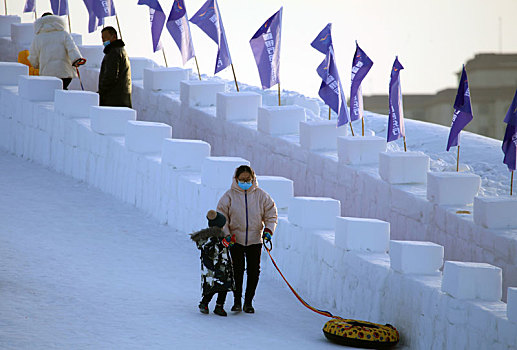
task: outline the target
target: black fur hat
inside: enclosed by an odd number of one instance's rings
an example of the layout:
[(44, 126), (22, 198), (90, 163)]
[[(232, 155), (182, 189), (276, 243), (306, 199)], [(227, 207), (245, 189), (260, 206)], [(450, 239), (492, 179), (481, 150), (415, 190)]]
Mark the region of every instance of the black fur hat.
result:
[(214, 210), (209, 210), (206, 216), (208, 220), (208, 226), (211, 227), (217, 226), (218, 227), (223, 228), (226, 222), (226, 219), (224, 215)]

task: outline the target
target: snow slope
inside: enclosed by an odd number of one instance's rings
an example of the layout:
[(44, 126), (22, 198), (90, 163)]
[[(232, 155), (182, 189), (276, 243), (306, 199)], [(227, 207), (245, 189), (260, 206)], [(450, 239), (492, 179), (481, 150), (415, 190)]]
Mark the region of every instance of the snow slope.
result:
[[(199, 349), (207, 348), (278, 349), (328, 349), (336, 347), (324, 338), (321, 328), (328, 319), (313, 313), (301, 306), (285, 286), (263, 274), (255, 300), (256, 314), (231, 314), (226, 318), (198, 313), (197, 307), (200, 297), (199, 256), (197, 250), (186, 234), (160, 224), (140, 211), (82, 183), (1, 151), (0, 156), (0, 275), (0, 348), (5, 350), (38, 349)], [(229, 294), (226, 307), (228, 311), (232, 300)]]

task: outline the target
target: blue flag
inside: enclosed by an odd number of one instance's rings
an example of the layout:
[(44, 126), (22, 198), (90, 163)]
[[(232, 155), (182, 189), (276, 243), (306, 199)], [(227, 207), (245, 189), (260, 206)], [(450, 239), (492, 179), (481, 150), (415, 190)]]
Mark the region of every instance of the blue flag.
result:
[(25, 13), (28, 12), (34, 12), (36, 11), (36, 7), (35, 0), (26, 0), (23, 12)]
[(356, 41), (356, 50), (354, 56), (352, 65), (351, 84), (350, 104), (351, 116), (351, 120), (354, 121), (363, 118), (363, 100), (362, 93), (361, 84), (363, 80), (373, 65), (373, 62), (359, 46)]
[(253, 36), (250, 41), (251, 48), (254, 55), (263, 89), (267, 89), (279, 83), (280, 81), (280, 74), (279, 70), (280, 66), (280, 54), (281, 34), (282, 16), (283, 7), (265, 22)]
[(321, 31), (311, 44), (311, 46), (320, 52), (326, 55), (330, 47), (334, 47), (332, 45), (332, 41), (331, 30), (332, 24), (328, 23), (326, 27)]
[(166, 27), (176, 43), (182, 55), (183, 65), (195, 55), (189, 24), (187, 17), (185, 5), (183, 0), (174, 0), (173, 6), (166, 24)]
[(149, 6), (152, 40), (154, 53), (162, 48), (160, 40), (160, 37), (166, 20), (166, 16), (161, 6), (157, 0), (139, 0), (137, 5), (145, 5)]
[(216, 0), (207, 0), (203, 5), (190, 20), (190, 22), (194, 23), (214, 41), (218, 46), (218, 50), (216, 62), (215, 74), (231, 65), (232, 62), (220, 13)]
[(504, 157), (503, 163), (507, 165), (509, 170), (512, 171), (516, 170), (517, 166), (517, 159), (516, 155), (517, 151), (517, 92), (516, 90), (511, 106), (510, 106), (506, 115), (504, 121), (507, 125), (504, 137), (502, 146), (502, 150), (505, 156)]
[(405, 69), (398, 60), (397, 56), (392, 68), (389, 86), (389, 112), (388, 129), (387, 142), (395, 141), (401, 137), (405, 137), (405, 130), (403, 112), (402, 98), (400, 80), (400, 70)]
[(469, 90), (467, 74), (464, 65), (462, 71), (462, 72), (456, 97), (454, 105), (454, 113), (453, 117), (446, 150), (449, 151), (450, 147), (457, 146), (459, 145), (459, 134), (464, 128), (473, 118), (470, 95), (470, 90)]
[(53, 14), (59, 16), (67, 15), (68, 13), (68, 0), (50, 0)]
[(330, 48), (324, 60), (318, 68), (318, 74), (323, 75), (323, 80), (320, 87), (319, 95), (323, 100), (338, 116), (338, 120), (337, 127), (347, 124), (350, 120), (350, 119), (343, 90), (337, 69), (335, 62), (334, 53), (332, 48)]

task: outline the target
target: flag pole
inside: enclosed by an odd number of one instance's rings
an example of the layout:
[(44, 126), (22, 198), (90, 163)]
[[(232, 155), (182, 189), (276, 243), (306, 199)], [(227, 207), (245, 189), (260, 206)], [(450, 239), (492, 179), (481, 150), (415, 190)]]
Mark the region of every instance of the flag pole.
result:
[(231, 63), (232, 73), (233, 71), (234, 80), (237, 92), (239, 92), (239, 89), (237, 81), (235, 72), (234, 68), (233, 63)]
[(459, 172), (459, 161), (460, 147), (458, 143), (457, 152), (457, 164), (456, 171)]
[(201, 77), (199, 68), (197, 58), (198, 57), (194, 56), (195, 62), (197, 69), (199, 80), (202, 80)]
[(352, 126), (352, 122), (350, 121), (349, 123), (352, 135), (353, 136), (355, 136), (354, 131)]
[(67, 15), (68, 21), (69, 31), (70, 35), (72, 33), (71, 26), (70, 11), (70, 9), (68, 9), (68, 13)]
[(167, 68), (168, 66), (168, 65), (164, 49), (162, 46), (162, 50), (161, 48), (163, 55), (166, 66)]
[(362, 135), (364, 138), (364, 129), (365, 125), (364, 120), (364, 116), (360, 119), (362, 119)]
[(406, 140), (405, 136), (403, 136), (404, 150), (404, 152), (407, 152)]
[(4, 0), (4, 3), (5, 15), (7, 15), (7, 0)]
[(331, 109), (329, 104), (329, 120), (331, 120)]
[(510, 192), (510, 196), (514, 195), (513, 194), (513, 178), (514, 172), (512, 169), (511, 176), (511, 183)]
[(278, 105), (281, 106), (281, 93), (280, 82), (278, 82)]
[(121, 31), (119, 23), (118, 15), (115, 15), (118, 29), (120, 35), (120, 39), (123, 40)]

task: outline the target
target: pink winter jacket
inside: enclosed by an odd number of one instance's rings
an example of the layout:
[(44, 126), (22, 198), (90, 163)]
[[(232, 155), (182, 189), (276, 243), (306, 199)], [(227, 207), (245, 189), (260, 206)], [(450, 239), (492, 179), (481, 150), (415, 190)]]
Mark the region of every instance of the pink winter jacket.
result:
[(223, 229), (227, 235), (231, 235), (235, 234), (237, 243), (245, 246), (262, 243), (262, 233), (264, 228), (268, 228), (273, 234), (277, 224), (277, 210), (274, 202), (267, 192), (258, 187), (258, 182), (254, 177), (252, 186), (249, 190), (245, 191), (238, 186), (237, 182), (234, 178), (231, 187), (220, 199), (217, 206), (217, 210), (226, 216), (227, 222)]

